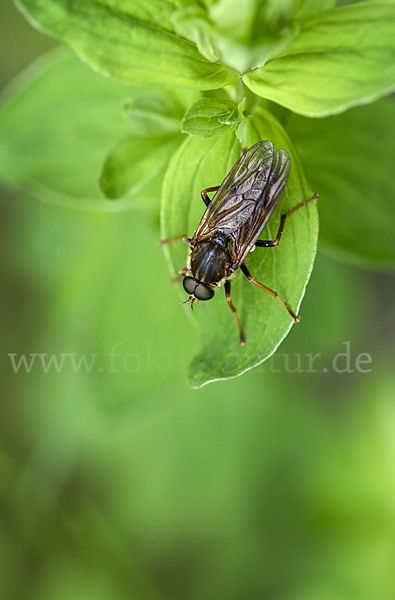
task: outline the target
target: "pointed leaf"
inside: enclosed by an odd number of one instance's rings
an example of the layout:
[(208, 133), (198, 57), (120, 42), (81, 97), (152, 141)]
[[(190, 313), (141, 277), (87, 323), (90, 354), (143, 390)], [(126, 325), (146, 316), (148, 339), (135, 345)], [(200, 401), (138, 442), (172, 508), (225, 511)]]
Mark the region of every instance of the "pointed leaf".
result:
[[(122, 82), (135, 85), (145, 85), (178, 86), (199, 89), (214, 89), (236, 81), (237, 75), (230, 72), (224, 65), (207, 61), (198, 51), (195, 45), (175, 35), (169, 19), (174, 6), (164, 0), (158, 0), (153, 4), (149, 2), (122, 2), (122, 6), (111, 0), (101, 2), (62, 0), (17, 0), (32, 23), (71, 46), (79, 56), (95, 69)], [(158, 14), (156, 8), (161, 8)]]
[(177, 96), (173, 90), (158, 88), (154, 94), (143, 94), (137, 97), (132, 98), (125, 103), (124, 108), (126, 117), (129, 121), (133, 134), (144, 136), (158, 136), (181, 131), (181, 121), (186, 109), (191, 101), (195, 100), (198, 92), (183, 90)]
[(299, 5), (298, 0), (242, 0), (218, 0), (209, 8), (208, 13), (213, 25), (213, 39), (223, 62), (243, 73), (263, 64), (267, 57), (282, 50), (294, 38), (299, 26), (292, 20)]
[(282, 30), (290, 24), (299, 3), (295, 0), (242, 0), (217, 0), (209, 10), (209, 14), (212, 20), (216, 25), (218, 31), (236, 41), (241, 42), (247, 47), (269, 38), (276, 39), (278, 35), (282, 35)]
[[(184, 309), (197, 325), (201, 333), (202, 351), (192, 362), (189, 373), (189, 384), (194, 387), (199, 387), (211, 381), (234, 377), (259, 364), (271, 355), (294, 323), (290, 316), (277, 299), (250, 283), (240, 272), (232, 282), (232, 299), (237, 310), (247, 338), (246, 346), (239, 346), (236, 322), (225, 301), (224, 292), (220, 288), (212, 301), (199, 303), (192, 316), (189, 305)], [(233, 134), (202, 140), (193, 136), (187, 138), (171, 160), (164, 182), (162, 201), (162, 237), (193, 234), (205, 209), (200, 197), (200, 190), (219, 184), (240, 155), (240, 145)], [(294, 310), (298, 310), (310, 273), (315, 253), (318, 226), (316, 206), (309, 204), (287, 219), (282, 240), (277, 248), (257, 249), (247, 258), (248, 267), (255, 278), (266, 285), (275, 289)], [(261, 116), (255, 116), (248, 124), (248, 147), (260, 140), (271, 139), (277, 149), (286, 148), (291, 156), (292, 165), (290, 179), (279, 205), (261, 239), (275, 239), (281, 214), (312, 194), (306, 182), (298, 158), (289, 140), (281, 127), (270, 114), (262, 112)], [(185, 244), (175, 242), (164, 246), (170, 265), (171, 275), (175, 276), (178, 269), (184, 267), (188, 250)], [(185, 299), (185, 293), (180, 286), (179, 299)]]
[(299, 114), (312, 117), (321, 117), (341, 112), (353, 106), (365, 104), (391, 92), (395, 87), (395, 3), (388, 0), (373, 0), (358, 3), (302, 17), (298, 20), (301, 26), (300, 35), (281, 53), (267, 62), (264, 66), (243, 76), (244, 83), (256, 94), (280, 104)]
[(134, 196), (150, 184), (155, 178), (159, 189), (164, 172), (172, 155), (182, 140), (182, 135), (178, 135), (143, 138), (132, 136), (120, 141), (109, 154), (104, 163), (100, 177), (100, 185), (103, 192), (109, 199), (115, 199)]
[(230, 100), (215, 98), (203, 97), (197, 101), (189, 108), (182, 121), (182, 131), (202, 138), (206, 138), (218, 135), (223, 135), (235, 130), (241, 120), (240, 116), (238, 115), (237, 104)]
[(174, 12), (172, 16), (172, 21), (176, 31), (179, 35), (188, 39), (196, 44), (201, 54), (210, 61), (215, 61), (219, 59), (220, 55), (216, 43), (216, 37), (209, 18), (206, 11), (201, 7), (197, 5), (191, 5), (182, 8)]

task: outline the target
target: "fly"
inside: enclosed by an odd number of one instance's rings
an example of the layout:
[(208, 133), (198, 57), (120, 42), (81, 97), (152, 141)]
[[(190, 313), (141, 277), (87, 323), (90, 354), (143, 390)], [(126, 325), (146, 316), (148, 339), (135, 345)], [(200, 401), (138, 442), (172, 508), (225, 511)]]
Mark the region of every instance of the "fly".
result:
[[(205, 189), (200, 193), (206, 206), (206, 210), (192, 238), (179, 236), (160, 241), (163, 244), (179, 238), (190, 245), (186, 266), (178, 272), (184, 276), (183, 286), (188, 295), (186, 302), (191, 302), (191, 307), (200, 300), (204, 302), (213, 298), (215, 289), (224, 285), (226, 299), (235, 317), (239, 332), (240, 345), (245, 345), (246, 339), (236, 309), (231, 300), (231, 281), (239, 267), (250, 282), (265, 290), (278, 299), (296, 323), (300, 319), (276, 292), (254, 279), (245, 264), (245, 260), (249, 253), (256, 248), (274, 247), (278, 245), (282, 235), (286, 218), (314, 199), (318, 198), (317, 193), (281, 216), (279, 228), (275, 240), (262, 240), (258, 239), (269, 220), (280, 199), (289, 178), (291, 162), (288, 152), (283, 149), (275, 151), (271, 141), (261, 141), (247, 150), (235, 164), (220, 186)], [(216, 192), (211, 201), (208, 192)]]

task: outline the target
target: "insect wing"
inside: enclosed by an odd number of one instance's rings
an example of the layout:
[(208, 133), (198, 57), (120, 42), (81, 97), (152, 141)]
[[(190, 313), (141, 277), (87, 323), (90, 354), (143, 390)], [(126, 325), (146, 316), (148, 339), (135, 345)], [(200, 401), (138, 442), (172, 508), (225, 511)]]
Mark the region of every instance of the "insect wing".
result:
[(287, 183), (289, 177), (291, 165), (289, 154), (284, 150), (279, 150), (274, 153), (271, 171), (262, 197), (260, 201), (256, 203), (255, 209), (248, 220), (237, 233), (235, 237), (235, 251), (237, 259), (234, 265), (236, 269), (243, 263), (247, 255), (253, 248), (261, 233), (266, 225), (278, 203)]
[(273, 157), (273, 144), (269, 141), (262, 141), (249, 148), (233, 167), (224, 180), (210, 205), (204, 214), (194, 237), (199, 240), (209, 236), (215, 231), (229, 234), (241, 228), (244, 223), (248, 220), (256, 207), (257, 202), (261, 198), (272, 167)]
[(286, 186), (290, 174), (291, 164), (290, 156), (287, 151), (282, 149), (275, 152), (269, 179), (266, 187), (264, 199), (264, 206), (267, 211), (271, 210), (270, 215), (272, 212), (276, 206)]

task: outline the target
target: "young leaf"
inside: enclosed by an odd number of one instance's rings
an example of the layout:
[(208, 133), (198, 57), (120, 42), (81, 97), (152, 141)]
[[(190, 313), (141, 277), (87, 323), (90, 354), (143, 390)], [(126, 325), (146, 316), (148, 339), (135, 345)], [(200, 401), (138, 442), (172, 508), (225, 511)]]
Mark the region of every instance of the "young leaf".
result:
[(209, 8), (209, 14), (217, 29), (223, 35), (249, 46), (269, 38), (276, 39), (283, 29), (290, 24), (296, 10), (298, 2), (294, 0), (263, 0), (242, 0), (218, 0)]
[(297, 15), (299, 15), (311, 13), (318, 12), (331, 9), (336, 6), (336, 0), (301, 0), (300, 7)]
[(182, 131), (202, 138), (208, 138), (213, 136), (226, 134), (235, 130), (238, 125), (242, 120), (238, 112), (236, 103), (230, 100), (216, 98), (204, 97), (194, 103), (189, 109), (185, 115), (182, 122)]
[(196, 44), (201, 54), (210, 61), (215, 61), (220, 58), (220, 54), (216, 45), (215, 36), (211, 23), (206, 11), (201, 7), (197, 5), (190, 5), (173, 12), (172, 19), (177, 34), (188, 39)]
[(208, 14), (213, 24), (212, 35), (223, 62), (243, 73), (263, 64), (267, 57), (277, 49), (277, 53), (287, 45), (295, 35), (297, 30), (293, 18), (299, 4), (298, 0), (262, 0), (218, 0), (209, 7)]
[(190, 90), (182, 90), (182, 93), (178, 93), (174, 90), (159, 88), (152, 93), (132, 98), (125, 103), (124, 108), (125, 114), (129, 122), (134, 135), (150, 137), (164, 135), (181, 131), (181, 121), (186, 109), (191, 102), (195, 100), (198, 93)]
[[(234, 377), (259, 364), (272, 354), (292, 326), (293, 321), (279, 301), (263, 290), (250, 283), (240, 272), (232, 282), (232, 300), (237, 309), (247, 340), (246, 346), (239, 346), (237, 326), (234, 318), (225, 301), (224, 292), (220, 288), (212, 301), (199, 303), (192, 317), (189, 305), (184, 309), (199, 327), (202, 341), (202, 351), (192, 362), (189, 372), (189, 382), (192, 387), (199, 387), (211, 381)], [(232, 134), (203, 140), (193, 136), (187, 138), (172, 158), (164, 182), (162, 200), (162, 238), (193, 234), (205, 209), (200, 197), (200, 190), (219, 184), (240, 156), (240, 144)], [(282, 240), (277, 248), (256, 249), (247, 260), (248, 267), (255, 278), (278, 292), (294, 311), (298, 311), (310, 273), (315, 254), (318, 227), (316, 207), (311, 203), (287, 219)], [(310, 196), (311, 192), (302, 173), (299, 160), (289, 140), (281, 127), (270, 114), (263, 112), (247, 122), (247, 142), (249, 147), (260, 140), (271, 139), (276, 149), (286, 148), (290, 154), (292, 163), (290, 180), (281, 200), (261, 239), (275, 239), (278, 227), (280, 215)], [(164, 246), (173, 277), (185, 264), (188, 248), (179, 241)], [(179, 287), (179, 298), (185, 300), (185, 292)]]
[(377, 267), (393, 266), (395, 262), (394, 228), (395, 216), (395, 181), (393, 176), (395, 160), (394, 132), (395, 128), (395, 103), (387, 98), (371, 105), (354, 109), (344, 114), (320, 120), (312, 120), (291, 114), (287, 123), (287, 130), (297, 142), (297, 147), (311, 183), (320, 193), (320, 205), (321, 223), (320, 240), (330, 249), (342, 257), (355, 262), (369, 262)]
[[(35, 24), (72, 47), (78, 55), (95, 69), (122, 82), (135, 85), (154, 85), (180, 87), (188, 87), (198, 89), (214, 89), (231, 83), (237, 80), (237, 75), (220, 63), (213, 63), (202, 57), (194, 44), (177, 36), (165, 28), (172, 28), (169, 19), (172, 9), (171, 5), (163, 0), (159, 0), (142, 3), (138, 2), (123, 2), (122, 6), (109, 0), (98, 3), (87, 0), (81, 0), (77, 3), (66, 0), (17, 0), (25, 14)], [(156, 7), (163, 9), (156, 15)]]
[(15, 84), (0, 108), (0, 178), (13, 185), (24, 186), (41, 197), (69, 205), (77, 198), (77, 206), (88, 205), (90, 200), (94, 208), (107, 208), (108, 202), (101, 200), (97, 185), (97, 172), (110, 145), (129, 131), (122, 116), (121, 107), (126, 94), (144, 93), (144, 89), (128, 87), (104, 78), (90, 70), (68, 51), (63, 50), (45, 56), (32, 66)]
[(170, 158), (182, 140), (181, 134), (176, 134), (157, 137), (141, 138), (134, 136), (121, 140), (109, 154), (104, 163), (100, 177), (100, 185), (103, 192), (109, 199), (118, 199), (124, 197), (132, 197), (145, 188), (155, 179), (160, 187), (160, 182)]
[(278, 103), (297, 113), (312, 117), (320, 117), (338, 113), (356, 105), (365, 104), (391, 92), (395, 87), (395, 4), (386, 0), (376, 0), (361, 2), (298, 18), (301, 28), (300, 35), (282, 52), (263, 66), (242, 76), (245, 84), (258, 95)]

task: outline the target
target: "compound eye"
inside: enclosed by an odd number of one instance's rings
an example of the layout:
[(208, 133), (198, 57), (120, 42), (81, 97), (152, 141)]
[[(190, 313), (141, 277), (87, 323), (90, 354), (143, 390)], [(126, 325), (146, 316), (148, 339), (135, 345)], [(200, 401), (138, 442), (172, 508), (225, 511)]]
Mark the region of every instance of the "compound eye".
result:
[(211, 288), (203, 284), (199, 284), (196, 288), (194, 294), (195, 296), (198, 300), (205, 301), (213, 298), (214, 294), (214, 290)]
[(196, 282), (194, 278), (187, 276), (183, 278), (183, 285), (184, 289), (189, 295), (194, 293), (194, 290), (196, 286)]

